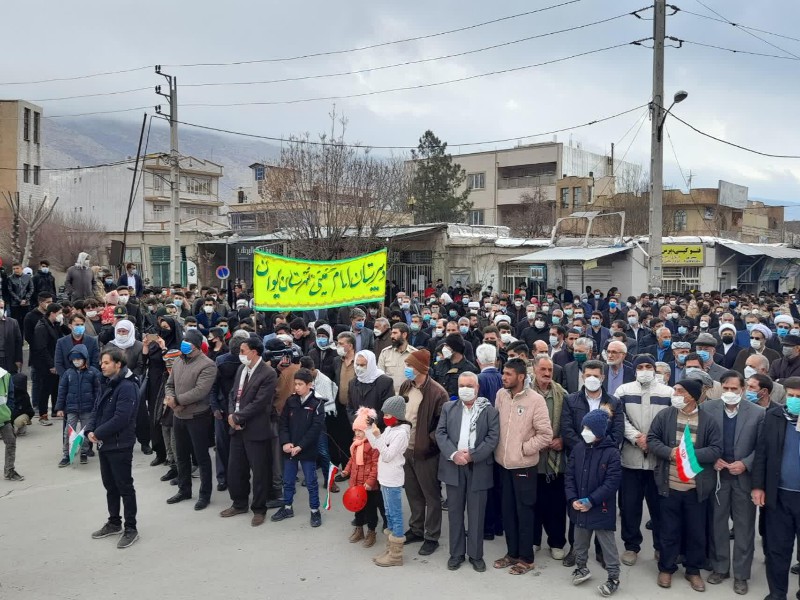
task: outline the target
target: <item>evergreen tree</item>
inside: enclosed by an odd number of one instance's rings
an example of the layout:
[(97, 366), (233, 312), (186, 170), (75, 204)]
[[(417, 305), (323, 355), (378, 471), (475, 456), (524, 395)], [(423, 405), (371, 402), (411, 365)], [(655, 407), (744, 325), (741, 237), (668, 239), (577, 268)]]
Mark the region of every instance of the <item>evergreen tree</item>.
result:
[(415, 169), (411, 186), (411, 195), (414, 199), (413, 207), (415, 223), (447, 222), (452, 223), (465, 223), (472, 204), (468, 200), (470, 189), (459, 190), (466, 180), (466, 174), (459, 164), (453, 162), (452, 156), (446, 152), (447, 145), (434, 135), (429, 129), (420, 139), (417, 150), (412, 150), (412, 157), (415, 161)]

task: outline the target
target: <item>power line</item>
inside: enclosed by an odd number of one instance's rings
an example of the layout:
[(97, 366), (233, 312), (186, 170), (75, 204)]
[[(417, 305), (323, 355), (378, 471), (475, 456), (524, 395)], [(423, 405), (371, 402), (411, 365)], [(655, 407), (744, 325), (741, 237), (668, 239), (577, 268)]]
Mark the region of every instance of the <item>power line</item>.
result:
[[(797, 59), (800, 59), (800, 56), (789, 51), (767, 40), (753, 32), (746, 29), (740, 29), (745, 33), (776, 49)], [(707, 11), (711, 12), (721, 19), (732, 25), (735, 24), (715, 10), (704, 3), (700, 0), (694, 0), (699, 4), (704, 7)]]
[[(179, 124), (200, 129), (233, 135), (276, 142), (289, 143), (299, 143), (318, 146), (330, 146), (377, 149), (394, 150), (407, 150), (416, 149), (416, 146), (397, 146), (381, 145), (351, 144), (305, 140), (253, 134), (182, 121), (178, 121)], [(450, 147), (465, 146), (476, 146), (503, 143), (555, 134), (590, 126), (614, 119), (648, 106), (644, 104), (618, 113), (580, 124), (549, 131), (508, 138), (464, 143), (448, 143)]]
[(761, 57), (765, 57), (792, 61), (796, 61), (800, 60), (800, 57), (795, 57), (741, 50), (710, 44), (683, 39), (672, 36), (668, 36), (667, 39), (683, 44), (688, 44), (725, 51), (737, 54), (749, 55)]
[(443, 81), (371, 91), (354, 94), (296, 99), (290, 100), (229, 103), (183, 103), (182, 107), (225, 107), (281, 105), (303, 103), (317, 101), (324, 101), (363, 97), (393, 92), (429, 88), (467, 81), (500, 74), (505, 74), (553, 64), (589, 55), (595, 54), (634, 44), (637, 42), (627, 42), (606, 47), (538, 63), (462, 77)]
[(370, 45), (340, 50), (326, 51), (288, 57), (281, 57), (228, 62), (176, 64), (166, 64), (161, 66), (176, 68), (213, 67), (230, 66), (264, 63), (287, 62), (316, 57), (329, 56), (357, 52), (404, 43), (429, 39), (475, 29), (489, 25), (539, 13), (580, 2), (583, 0), (568, 0), (563, 2), (533, 10), (506, 16), (462, 27), (434, 33), (372, 44)]
[(145, 87), (117, 91), (97, 93), (93, 93), (70, 96), (62, 97), (38, 99), (30, 100), (30, 102), (47, 102), (68, 100), (93, 97), (117, 95), (143, 91), (150, 91), (154, 88), (151, 86)]
[(730, 21), (695, 12), (672, 5), (671, 7), (677, 11), (682, 12), (697, 17), (708, 20), (733, 26), (741, 29), (748, 30), (796, 42), (800, 42), (800, 38), (797, 38), (782, 34)]
[(92, 78), (110, 75), (130, 73), (148, 69), (152, 69), (154, 65), (146, 65), (143, 66), (127, 69), (112, 71), (108, 71), (76, 76), (45, 79), (41, 80), (9, 82), (0, 82), (0, 86), (30, 85), (54, 82), (72, 81)]
[[(40, 168), (40, 172), (68, 172), (89, 169), (94, 169), (105, 168), (129, 164), (135, 161), (135, 158), (128, 158), (124, 160), (82, 166), (54, 168)], [(0, 171), (24, 171), (24, 169), (8, 167), (0, 167)], [(168, 156), (168, 153), (157, 153), (156, 156)]]
[(772, 158), (791, 159), (800, 159), (800, 155), (782, 155), (769, 153), (757, 150), (732, 142), (728, 141), (705, 132), (699, 129), (693, 125), (682, 119), (673, 113), (670, 113), (672, 117), (697, 133), (701, 135), (721, 143), (758, 155)]
[(182, 87), (234, 86), (269, 84), (302, 81), (368, 73), (393, 68), (425, 63), (464, 56), (513, 45), (558, 34), (574, 31), (614, 21), (630, 15), (632, 13), (625, 13), (612, 17), (567, 28), (505, 42), (457, 53), (408, 61), (351, 71), (337, 72), (325, 74), (302, 76), (258, 81), (219, 82), (182, 84)]
[(65, 114), (45, 116), (43, 118), (51, 119), (62, 118), (80, 117), (85, 116), (105, 114), (119, 113), (143, 110), (152, 110), (152, 106), (144, 106), (140, 107), (135, 107), (131, 108), (110, 110), (89, 112), (70, 114)]

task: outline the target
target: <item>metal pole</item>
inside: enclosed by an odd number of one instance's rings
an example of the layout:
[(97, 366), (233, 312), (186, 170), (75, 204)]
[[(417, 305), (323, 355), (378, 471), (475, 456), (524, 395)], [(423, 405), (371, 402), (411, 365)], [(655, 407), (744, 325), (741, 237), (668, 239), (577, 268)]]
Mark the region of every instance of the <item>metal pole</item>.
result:
[(654, 292), (660, 291), (662, 286), (663, 173), (663, 142), (661, 134), (661, 126), (664, 116), (664, 46), (666, 23), (666, 0), (654, 0), (654, 12), (653, 87), (651, 109), (651, 152), (650, 175), (649, 251), (650, 257), (648, 270), (650, 290)]
[(148, 115), (145, 112), (143, 119), (134, 167), (128, 206), (126, 216), (123, 233), (122, 250), (120, 259), (121, 263), (119, 266), (121, 275), (125, 270), (125, 253), (127, 240), (127, 236), (130, 216), (134, 200), (134, 196), (139, 163), (142, 150), (142, 144)]
[(171, 255), (171, 283), (182, 283), (181, 274), (180, 229), (180, 179), (179, 164), (178, 131), (177, 78), (173, 76), (170, 82), (170, 141), (171, 175), (171, 218), (172, 232)]

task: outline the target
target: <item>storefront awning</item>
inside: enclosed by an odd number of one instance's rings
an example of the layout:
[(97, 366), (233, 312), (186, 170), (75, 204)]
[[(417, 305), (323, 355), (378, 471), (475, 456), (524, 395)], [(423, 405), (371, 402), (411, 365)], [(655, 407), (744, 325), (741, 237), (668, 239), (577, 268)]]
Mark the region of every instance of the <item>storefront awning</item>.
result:
[(748, 257), (766, 257), (775, 259), (792, 260), (800, 260), (800, 249), (796, 249), (783, 246), (778, 246), (767, 244), (752, 244), (736, 242), (717, 242), (722, 246)]
[(630, 250), (630, 247), (553, 247), (511, 259), (507, 262), (518, 263), (561, 262), (583, 262), (601, 258)]

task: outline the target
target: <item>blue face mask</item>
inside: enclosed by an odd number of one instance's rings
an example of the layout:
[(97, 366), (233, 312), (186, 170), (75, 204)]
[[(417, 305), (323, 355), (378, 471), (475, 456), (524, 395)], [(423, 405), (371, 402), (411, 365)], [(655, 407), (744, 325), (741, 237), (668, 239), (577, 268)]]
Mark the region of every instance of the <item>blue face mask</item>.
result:
[(778, 327), (776, 330), (777, 335), (780, 337), (784, 337), (789, 333), (789, 329), (788, 328)]
[(174, 306), (178, 307), (178, 308), (182, 307), (182, 300), (178, 299), (177, 299), (173, 301)]
[(746, 399), (752, 403), (756, 403), (758, 400), (758, 393), (754, 391), (750, 390), (746, 390)]
[(787, 396), (786, 401), (786, 409), (790, 414), (795, 415), (800, 415), (800, 397), (792, 396)]
[(746, 326), (746, 330), (749, 332), (751, 332), (755, 325), (755, 323), (747, 323)]
[(404, 375), (407, 380), (413, 380), (415, 377), (415, 373), (413, 368), (411, 367), (406, 366), (404, 369)]
[(319, 348), (324, 348), (328, 346), (329, 341), (327, 337), (317, 337), (316, 340), (316, 344), (317, 344)]
[(666, 349), (670, 348), (671, 344), (671, 340), (669, 339), (662, 341), (662, 348)]
[(595, 318), (591, 318), (593, 319), (590, 319), (590, 324), (591, 322), (592, 327), (596, 327), (600, 326), (600, 319)]
[(678, 355), (676, 358), (678, 364), (682, 365), (684, 364), (686, 359), (686, 355)]
[(77, 325), (73, 326), (72, 331), (75, 336), (80, 337), (84, 335), (85, 331), (85, 326), (83, 325)]
[(462, 335), (466, 335), (469, 331), (469, 327), (467, 326), (462, 326), (464, 325), (460, 326), (459, 325), (459, 330)]
[(564, 309), (564, 312), (567, 317), (568, 315), (568, 317), (573, 315), (573, 309)]
[(419, 332), (420, 328), (420, 324), (416, 323), (411, 323), (411, 324), (409, 327), (411, 331), (411, 332), (415, 333)]
[(424, 322), (428, 323), (431, 319), (431, 315), (429, 314), (423, 314), (422, 318)]
[(611, 301), (613, 302), (609, 302), (609, 308), (614, 309), (616, 309), (618, 305), (617, 302)]
[(704, 363), (708, 361), (710, 357), (710, 355), (708, 351), (702, 350), (697, 351), (698, 355)]
[(688, 332), (688, 328), (684, 326), (679, 326), (678, 328), (678, 332), (680, 335), (684, 335)]
[(737, 305), (737, 301), (730, 301), (729, 303), (729, 307), (731, 308), (735, 308)]
[(363, 329), (365, 325), (365, 321), (357, 321), (356, 320), (355, 325), (356, 330), (360, 330), (359, 331)]
[(558, 325), (562, 322), (561, 321), (560, 317), (556, 316), (552, 316), (551, 319), (553, 325)]
[(225, 336), (228, 333), (229, 329), (227, 326), (221, 326), (220, 328), (222, 331)]
[(449, 313), (448, 313), (451, 318), (455, 318), (458, 314), (456, 310), (450, 310)]
[(191, 353), (193, 349), (194, 348), (192, 344), (186, 341), (182, 341), (180, 345), (180, 350), (182, 354), (187, 355)]

